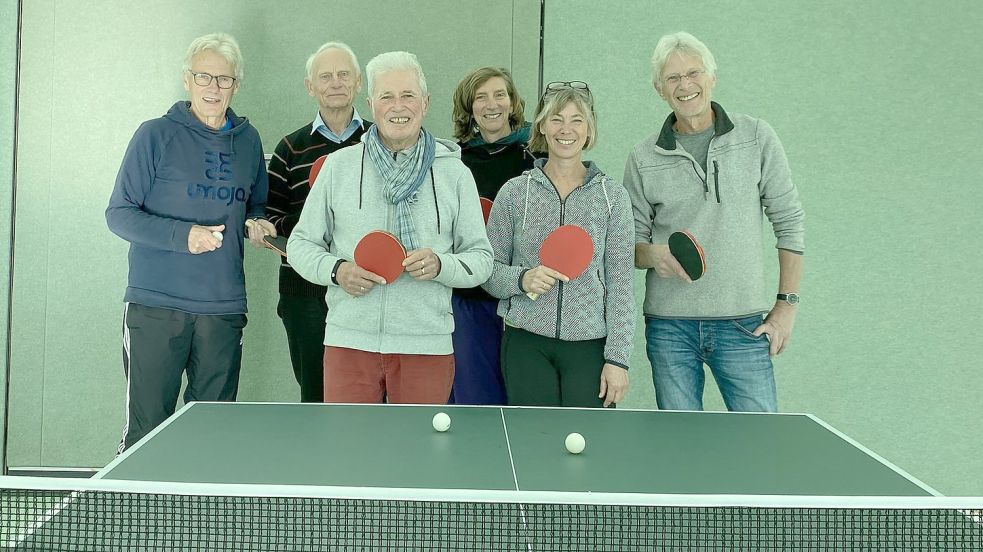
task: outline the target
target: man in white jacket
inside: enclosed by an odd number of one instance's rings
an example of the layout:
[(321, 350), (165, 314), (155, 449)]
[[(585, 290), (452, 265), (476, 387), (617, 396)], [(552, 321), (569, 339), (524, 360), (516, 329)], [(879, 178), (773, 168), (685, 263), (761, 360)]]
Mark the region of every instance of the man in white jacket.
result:
[[(308, 281), (327, 286), (328, 311), (324, 359), (325, 402), (381, 402), (384, 397), (391, 403), (445, 403), (449, 395), (454, 375), (451, 297), (452, 287), (473, 287), (486, 281), (492, 269), (492, 252), (485, 231), (476, 188), (471, 173), (460, 160), (460, 148), (453, 142), (437, 139), (421, 127), (429, 102), (425, 78), (415, 55), (404, 52), (386, 52), (367, 64), (368, 100), (376, 124), (363, 136), (361, 144), (335, 152), (323, 166), (288, 242), (288, 257), (293, 268)], [(367, 232), (382, 229), (396, 235), (407, 251), (404, 273), (390, 283), (352, 262), (355, 245)]]

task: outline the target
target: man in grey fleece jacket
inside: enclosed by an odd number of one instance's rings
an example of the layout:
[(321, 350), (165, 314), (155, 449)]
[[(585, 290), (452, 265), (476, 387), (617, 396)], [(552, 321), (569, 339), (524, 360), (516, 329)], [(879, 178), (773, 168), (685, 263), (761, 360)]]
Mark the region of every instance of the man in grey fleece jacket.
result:
[[(716, 76), (716, 63), (706, 46), (690, 34), (681, 32), (661, 37), (652, 58), (654, 88), (673, 110), (660, 130), (631, 149), (623, 178), (632, 201), (635, 223), (635, 261), (638, 268), (647, 269), (645, 302), (647, 352), (651, 363), (659, 408), (695, 410), (703, 409), (704, 362), (710, 367), (729, 411), (777, 411), (777, 403), (771, 355), (779, 354), (786, 347), (794, 324), (804, 247), (803, 210), (780, 141), (768, 123), (745, 115), (728, 113), (710, 99)], [(670, 233), (684, 229), (690, 231), (704, 248), (707, 268), (705, 276), (692, 283), (666, 245)], [(777, 240), (780, 273), (777, 300), (770, 304), (765, 287), (762, 210), (771, 221)]]
[[(486, 235), (477, 192), (472, 175), (460, 160), (460, 148), (452, 142), (433, 138), (421, 125), (429, 101), (424, 76), (415, 56), (402, 51), (379, 55), (366, 66), (369, 102), (375, 124), (357, 145), (338, 150), (327, 159), (313, 187), (287, 245), (287, 261), (305, 279), (327, 287), (326, 299), (329, 309), (325, 325), (325, 402), (381, 402), (384, 396), (391, 403), (443, 403), (448, 399), (453, 378), (451, 287), (473, 287), (487, 280), (492, 268), (492, 251)], [(355, 246), (366, 233), (382, 229), (397, 235), (407, 250), (404, 273), (390, 283), (352, 263)]]

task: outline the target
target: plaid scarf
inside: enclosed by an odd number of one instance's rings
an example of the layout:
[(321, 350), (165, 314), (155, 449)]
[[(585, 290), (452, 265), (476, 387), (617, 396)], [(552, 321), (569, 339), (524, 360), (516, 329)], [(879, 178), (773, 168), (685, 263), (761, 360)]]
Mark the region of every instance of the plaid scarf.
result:
[(415, 238), (415, 227), (410, 209), (410, 205), (416, 202), (416, 192), (423, 182), (435, 159), (435, 138), (425, 129), (421, 129), (421, 137), (400, 161), (395, 160), (392, 154), (382, 143), (378, 135), (378, 127), (373, 125), (366, 134), (365, 145), (370, 158), (385, 180), (384, 196), (395, 206), (396, 224), (396, 235), (407, 251), (417, 249)]

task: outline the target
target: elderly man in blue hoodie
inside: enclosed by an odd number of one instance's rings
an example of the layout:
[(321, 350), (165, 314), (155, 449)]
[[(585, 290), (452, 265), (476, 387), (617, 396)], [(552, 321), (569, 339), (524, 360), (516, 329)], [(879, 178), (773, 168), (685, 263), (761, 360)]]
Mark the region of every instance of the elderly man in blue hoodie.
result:
[[(652, 73), (655, 90), (673, 110), (660, 130), (631, 149), (623, 178), (634, 210), (636, 267), (647, 269), (645, 304), (647, 346), (659, 408), (694, 410), (703, 409), (704, 363), (710, 367), (729, 411), (777, 411), (776, 387), (770, 355), (780, 354), (788, 344), (795, 320), (804, 246), (803, 212), (782, 145), (773, 129), (764, 120), (726, 111), (710, 97), (716, 82), (716, 63), (708, 48), (692, 35), (682, 32), (661, 37), (652, 56)], [(701, 243), (706, 255), (707, 274), (693, 283), (665, 245), (670, 233), (688, 229)], [(763, 212), (771, 222), (777, 241), (780, 274), (777, 298), (770, 302), (765, 286), (765, 262), (763, 256)]]
[(183, 371), (189, 380), (183, 400), (233, 401), (236, 397), (241, 360), (241, 339), (246, 320), (246, 302), (243, 267), (244, 223), (251, 218), (250, 241), (259, 246), (265, 234), (275, 235), (275, 228), (262, 218), (269, 185), (258, 131), (228, 107), (244, 75), (240, 47), (232, 37), (218, 32), (195, 39), (186, 53), (183, 82), (191, 101), (177, 101), (163, 117), (142, 123), (127, 148), (105, 215), (111, 231), (130, 243), (128, 286), (125, 293), (123, 360), (127, 380), (125, 425), (119, 453), (133, 444), (175, 411)]
[[(288, 259), (303, 278), (326, 287), (328, 309), (324, 361), (325, 402), (381, 402), (384, 396), (391, 403), (444, 403), (449, 398), (454, 372), (451, 295), (453, 287), (473, 287), (486, 281), (492, 269), (492, 251), (485, 232), (477, 190), (471, 173), (460, 160), (460, 147), (451, 141), (435, 139), (422, 125), (429, 103), (425, 77), (415, 55), (405, 52), (391, 52), (379, 55), (367, 64), (368, 102), (376, 124), (363, 135), (360, 144), (336, 151), (324, 164), (288, 242)], [(383, 229), (396, 235), (407, 251), (403, 274), (389, 283), (352, 262), (355, 246), (365, 233)]]

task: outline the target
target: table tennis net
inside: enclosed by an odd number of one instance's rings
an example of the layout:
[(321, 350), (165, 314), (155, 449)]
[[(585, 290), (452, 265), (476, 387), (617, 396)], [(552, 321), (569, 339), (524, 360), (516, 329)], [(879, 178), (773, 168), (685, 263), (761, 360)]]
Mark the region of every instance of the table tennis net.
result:
[(983, 550), (983, 511), (949, 508), (812, 508), (769, 506), (660, 506), (358, 499), (275, 496), (212, 496), (95, 490), (9, 489), (0, 477), (0, 550), (33, 551), (198, 551), (202, 550), (277, 551), (323, 550), (338, 551), (635, 551), (855, 551)]

